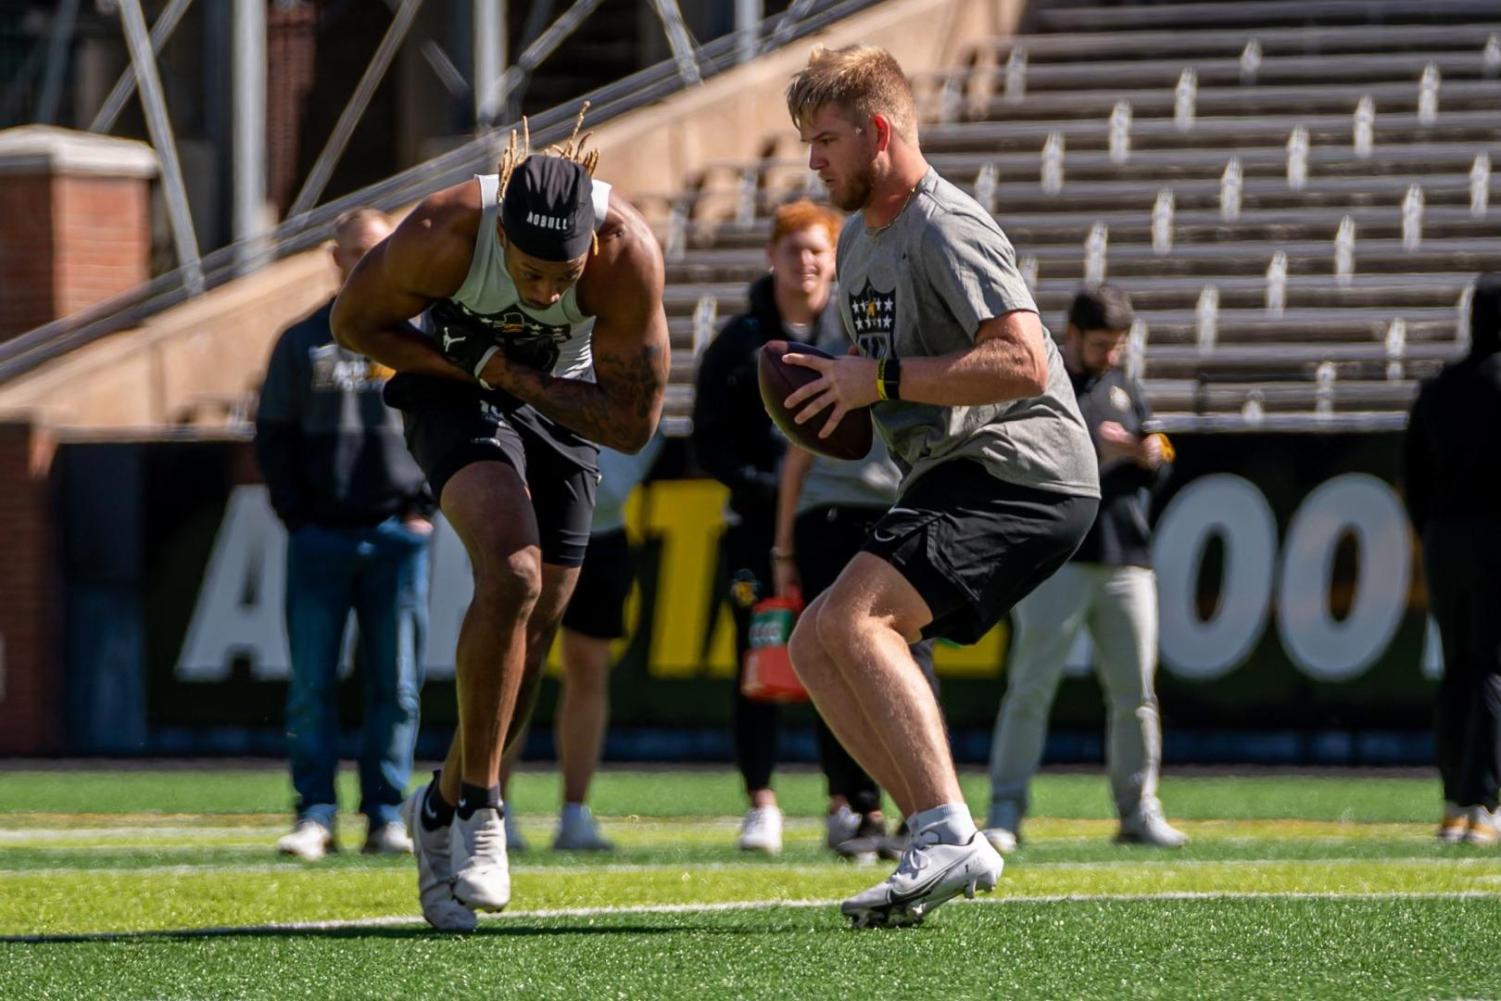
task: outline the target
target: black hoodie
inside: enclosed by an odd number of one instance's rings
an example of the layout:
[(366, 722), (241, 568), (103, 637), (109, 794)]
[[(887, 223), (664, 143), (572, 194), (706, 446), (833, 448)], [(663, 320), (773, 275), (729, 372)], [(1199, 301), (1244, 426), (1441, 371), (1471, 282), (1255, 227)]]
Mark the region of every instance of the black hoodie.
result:
[(1471, 349), (1466, 358), (1450, 364), (1423, 385), (1412, 408), (1405, 441), (1403, 478), (1407, 507), (1414, 525), (1420, 533), (1431, 521), (1482, 519), (1501, 523), (1501, 274), (1483, 275), (1476, 283), (1471, 316)]
[[(780, 465), (788, 443), (772, 423), (763, 406), (759, 392), (758, 353), (761, 346), (772, 340), (789, 338), (774, 300), (772, 275), (767, 274), (750, 285), (748, 311), (729, 320), (703, 354), (697, 373), (693, 421), (693, 446), (699, 462), (708, 473), (731, 490), (730, 507), (744, 524), (769, 533), (774, 525)], [(840, 324), (836, 298), (832, 293), (816, 325)], [(803, 340), (817, 341), (817, 331), (811, 331)]]

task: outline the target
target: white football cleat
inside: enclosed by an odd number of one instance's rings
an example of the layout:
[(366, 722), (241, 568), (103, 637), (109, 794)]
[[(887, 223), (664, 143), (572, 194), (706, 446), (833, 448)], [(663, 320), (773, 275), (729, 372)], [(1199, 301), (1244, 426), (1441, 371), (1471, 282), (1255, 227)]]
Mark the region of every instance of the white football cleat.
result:
[(456, 815), (450, 828), (453, 869), (453, 896), (462, 904), (475, 910), (500, 911), (509, 903), (511, 892), (505, 827), (499, 808), (485, 807), (474, 811), (467, 820)]
[(895, 872), (883, 882), (842, 902), (841, 910), (855, 928), (908, 926), (919, 924), (933, 910), (960, 893), (972, 899), (977, 891), (993, 891), (1003, 870), (1004, 861), (980, 832), (975, 832), (963, 845), (938, 844), (934, 829), (927, 828), (912, 839)]
[(782, 850), (783, 814), (777, 806), (750, 808), (743, 821), (738, 841), (739, 848), (744, 851), (759, 851), (769, 855), (778, 855)]
[(279, 839), (277, 843), (278, 852), (285, 855), (291, 855), (306, 861), (318, 861), (328, 853), (337, 850), (331, 829), (312, 818), (302, 818), (296, 822), (293, 830)]
[(581, 804), (568, 804), (562, 812), (552, 846), (554, 851), (610, 852), (615, 850), (615, 845), (600, 832), (597, 822), (588, 807)]
[(419, 814), (426, 800), (428, 785), (423, 785), (402, 804), (401, 814), (407, 833), (413, 842), (418, 871), (419, 899), (424, 919), (437, 930), (468, 932), (477, 926), (476, 915), (453, 898), (450, 852), (450, 832), (447, 826), (430, 831), (423, 828)]
[(1163, 848), (1179, 848), (1188, 843), (1188, 837), (1167, 822), (1160, 807), (1154, 803), (1148, 803), (1122, 818), (1116, 839), (1117, 843), (1138, 844)]

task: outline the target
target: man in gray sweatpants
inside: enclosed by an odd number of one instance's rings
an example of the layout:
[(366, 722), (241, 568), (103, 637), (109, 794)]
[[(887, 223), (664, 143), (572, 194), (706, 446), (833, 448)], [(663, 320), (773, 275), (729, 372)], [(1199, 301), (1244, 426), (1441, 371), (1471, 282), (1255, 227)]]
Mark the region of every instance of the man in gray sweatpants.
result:
[(1173, 452), (1165, 436), (1156, 432), (1140, 384), (1119, 369), (1121, 348), (1134, 316), (1128, 295), (1115, 287), (1101, 285), (1078, 293), (1069, 312), (1063, 355), (1079, 405), (1098, 452), (1102, 498), (1095, 524), (1070, 562), (1013, 608), (1015, 634), (1007, 667), (1008, 685), (996, 722), (990, 761), (992, 792), (985, 834), (999, 852), (1013, 851), (1027, 806), (1029, 783), (1041, 760), (1049, 713), (1067, 656), (1081, 628), (1088, 628), (1108, 710), (1107, 761), (1113, 798), (1121, 820), (1118, 840), (1164, 847), (1180, 847), (1188, 839), (1166, 822), (1156, 795), (1161, 749), (1160, 725), (1154, 687), (1157, 652), (1157, 599), (1146, 510), (1150, 493), (1169, 471)]

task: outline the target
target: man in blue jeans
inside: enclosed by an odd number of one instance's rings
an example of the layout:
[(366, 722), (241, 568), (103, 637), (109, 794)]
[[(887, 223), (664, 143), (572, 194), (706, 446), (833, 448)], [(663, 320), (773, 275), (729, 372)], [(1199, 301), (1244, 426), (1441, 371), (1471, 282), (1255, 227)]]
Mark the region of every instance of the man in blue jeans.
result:
[[(289, 531), (285, 617), (292, 661), (287, 710), (288, 745), (297, 800), (295, 829), (278, 841), (278, 851), (312, 861), (335, 849), (336, 784), (339, 742), (337, 676), (346, 621), (352, 608), (359, 624), (358, 663), (364, 689), (359, 765), (362, 811), (368, 819), (365, 853), (401, 853), (413, 850), (399, 818), (417, 734), (427, 599), (431, 500), (421, 472), (405, 446), (399, 414), (384, 405), (381, 394), (390, 371), (334, 343), (330, 327), (331, 301), (281, 335), (270, 358), (257, 416), (257, 454), (274, 509)], [(376, 210), (355, 209), (336, 221), (333, 257), (343, 280), (363, 255), (391, 231), (390, 221)]]

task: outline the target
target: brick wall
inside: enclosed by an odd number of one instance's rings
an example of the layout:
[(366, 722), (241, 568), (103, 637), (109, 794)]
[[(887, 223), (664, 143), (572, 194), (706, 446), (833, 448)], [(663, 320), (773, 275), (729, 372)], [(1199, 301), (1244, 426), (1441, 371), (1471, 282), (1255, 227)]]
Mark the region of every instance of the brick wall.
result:
[(0, 341), (52, 319), (53, 233), (51, 223), (51, 179), (44, 175), (6, 177), (0, 185), (0, 293)]
[(53, 215), (56, 232), (54, 239), (53, 305), (57, 316), (68, 315), (126, 290), (149, 279), (150, 229), (148, 185), (136, 178), (64, 177), (52, 178)]
[(139, 143), (44, 126), (25, 126), (0, 132), (0, 302), (0, 341), (122, 293), (149, 278), (151, 241), (149, 180), (155, 171), (155, 155)]
[(0, 423), (0, 641), (3, 645), (3, 668), (0, 672), (0, 754), (42, 753), (59, 749), (61, 729), (60, 713), (63, 669), (57, 632), (59, 590), (50, 507), (50, 468), (56, 444), (46, 432), (27, 422)]

